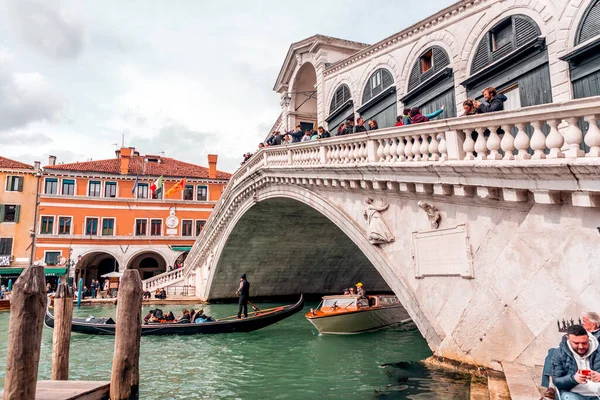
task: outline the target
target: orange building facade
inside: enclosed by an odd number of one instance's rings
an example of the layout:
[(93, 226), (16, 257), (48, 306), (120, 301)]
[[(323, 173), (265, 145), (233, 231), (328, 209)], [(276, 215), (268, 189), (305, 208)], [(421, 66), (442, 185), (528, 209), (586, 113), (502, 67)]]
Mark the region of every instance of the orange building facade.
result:
[(34, 166), (6, 158), (0, 156), (0, 270), (0, 275), (4, 275), (11, 268), (22, 268), (28, 266), (30, 259), (31, 231), (34, 226), (34, 221), (36, 190), (40, 173), (39, 162)]
[[(69, 267), (69, 276), (77, 281), (80, 276), (88, 286), (92, 279), (104, 280), (100, 275), (129, 268), (137, 268), (143, 280), (181, 264), (210, 215), (230, 177), (228, 173), (217, 171), (217, 155), (208, 155), (209, 168), (159, 156), (141, 155), (133, 148), (121, 148), (114, 159), (64, 164), (56, 164), (56, 159), (52, 157), (40, 181), (37, 229), (36, 260), (47, 266), (62, 265)], [(163, 179), (162, 192), (153, 195), (152, 186), (161, 175)], [(167, 197), (167, 192), (185, 178), (182, 188)]]

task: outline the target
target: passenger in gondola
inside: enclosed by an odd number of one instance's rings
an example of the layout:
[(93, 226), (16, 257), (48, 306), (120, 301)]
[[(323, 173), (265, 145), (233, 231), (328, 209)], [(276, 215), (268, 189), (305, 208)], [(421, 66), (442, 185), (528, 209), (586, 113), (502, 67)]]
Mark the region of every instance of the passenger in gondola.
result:
[(144, 318), (144, 322), (147, 323), (148, 323), (150, 319), (154, 317), (154, 310), (150, 310), (152, 311), (149, 311), (147, 315)]
[(182, 315), (177, 322), (178, 323), (182, 324), (183, 323), (190, 323), (190, 314), (188, 310), (186, 309), (185, 308), (182, 312)]
[(191, 309), (190, 312), (190, 322), (193, 322), (195, 318), (196, 313), (194, 309)]
[(174, 314), (170, 311), (166, 314), (165, 318), (166, 322), (174, 322), (175, 320)]

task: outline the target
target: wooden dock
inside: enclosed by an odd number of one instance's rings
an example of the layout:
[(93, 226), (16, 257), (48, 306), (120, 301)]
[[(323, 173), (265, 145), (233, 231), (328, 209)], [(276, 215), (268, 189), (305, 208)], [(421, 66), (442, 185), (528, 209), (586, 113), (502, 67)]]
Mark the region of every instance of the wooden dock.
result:
[[(35, 400), (69, 400), (73, 399), (82, 400), (104, 400), (109, 398), (110, 381), (53, 381), (45, 380), (37, 382)], [(3, 398), (4, 391), (0, 389), (0, 398)]]

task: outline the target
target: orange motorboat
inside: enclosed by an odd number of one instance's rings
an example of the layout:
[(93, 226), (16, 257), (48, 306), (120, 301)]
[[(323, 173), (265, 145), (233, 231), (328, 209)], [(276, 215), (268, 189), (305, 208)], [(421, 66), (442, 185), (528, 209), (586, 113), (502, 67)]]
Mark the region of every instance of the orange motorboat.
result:
[(10, 309), (10, 300), (8, 299), (1, 299), (0, 302), (0, 311), (9, 311)]
[(398, 298), (392, 295), (370, 295), (366, 298), (358, 295), (335, 295), (333, 296), (323, 296), (322, 301), (316, 309), (311, 309), (305, 316), (321, 334), (355, 334), (370, 331), (394, 324), (410, 322), (411, 320), (403, 306), (399, 302)]

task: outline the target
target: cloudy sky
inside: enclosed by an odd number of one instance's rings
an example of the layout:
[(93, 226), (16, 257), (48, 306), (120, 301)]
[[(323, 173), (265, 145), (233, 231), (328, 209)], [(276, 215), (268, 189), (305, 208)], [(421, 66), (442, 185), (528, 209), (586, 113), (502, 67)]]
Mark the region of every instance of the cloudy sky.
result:
[(59, 163), (114, 157), (115, 144), (120, 144), (124, 133), (126, 146), (134, 146), (144, 154), (160, 154), (205, 166), (207, 153), (219, 153), (219, 169), (232, 172), (239, 164), (242, 153), (255, 149), (258, 142), (263, 139), (280, 112), (279, 97), (272, 88), (290, 44), (318, 33), (366, 43), (374, 43), (452, 4), (453, 0), (430, 0), (408, 8), (408, 0), (305, 0), (301, 2), (245, 0), (232, 1), (100, 0), (0, 0), (0, 155), (31, 163), (37, 159), (46, 165), (49, 153), (58, 156)]

